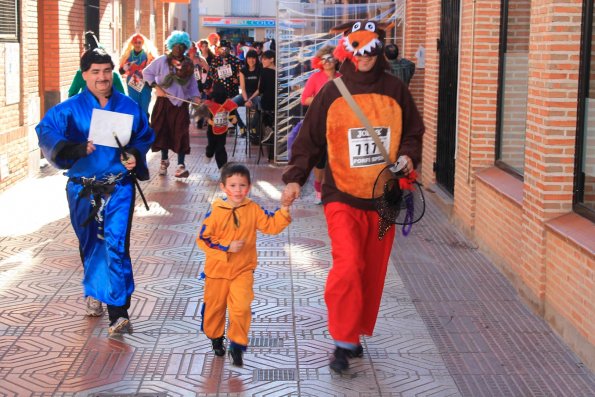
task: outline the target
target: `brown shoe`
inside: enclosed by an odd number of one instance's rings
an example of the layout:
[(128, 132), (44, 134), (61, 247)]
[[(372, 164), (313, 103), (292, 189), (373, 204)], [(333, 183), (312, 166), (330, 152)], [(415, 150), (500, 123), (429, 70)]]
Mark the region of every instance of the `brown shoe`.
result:
[(108, 327), (108, 335), (112, 335), (128, 333), (131, 334), (132, 332), (132, 328), (129, 319), (128, 319), (122, 317), (118, 318), (116, 322)]
[(98, 317), (103, 315), (104, 311), (103, 307), (102, 302), (98, 300), (91, 296), (87, 296), (86, 301), (86, 315), (92, 317)]
[(184, 178), (189, 176), (189, 172), (185, 167), (184, 165), (180, 164), (179, 164), (175, 173), (175, 177), (180, 178)]

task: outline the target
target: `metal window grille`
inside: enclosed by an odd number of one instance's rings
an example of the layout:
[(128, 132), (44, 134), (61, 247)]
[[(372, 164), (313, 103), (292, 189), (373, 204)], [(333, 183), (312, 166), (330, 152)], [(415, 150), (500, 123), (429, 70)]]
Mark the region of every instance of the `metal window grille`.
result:
[(18, 0), (0, 0), (0, 41), (7, 42), (14, 42), (18, 41), (19, 31), (18, 4)]

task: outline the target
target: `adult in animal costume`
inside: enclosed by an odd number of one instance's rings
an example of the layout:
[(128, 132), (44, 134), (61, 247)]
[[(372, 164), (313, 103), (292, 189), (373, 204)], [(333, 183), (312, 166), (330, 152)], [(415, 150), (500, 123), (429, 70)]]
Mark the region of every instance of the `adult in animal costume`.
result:
[(158, 55), (156, 48), (150, 40), (140, 33), (136, 33), (129, 38), (124, 44), (124, 50), (120, 59), (119, 72), (125, 77), (128, 88), (128, 96), (136, 102), (147, 115), (148, 109), (151, 98), (151, 87), (144, 81), (142, 73), (143, 69), (151, 63)]
[(151, 151), (161, 151), (161, 163), (159, 174), (166, 175), (169, 164), (168, 153), (170, 149), (177, 153), (178, 163), (175, 176), (179, 178), (187, 177), (189, 173), (185, 166), (185, 155), (190, 153), (189, 130), (190, 121), (188, 105), (189, 99), (196, 103), (200, 103), (199, 93), (197, 83), (194, 77), (194, 62), (184, 54), (193, 44), (186, 32), (178, 31), (173, 31), (165, 42), (170, 53), (160, 56), (143, 70), (143, 78), (150, 85), (156, 89), (157, 99), (151, 115), (151, 124), (155, 131), (156, 138)]
[[(332, 248), (333, 262), (325, 287), (325, 301), (327, 306), (329, 331), (335, 342), (335, 350), (330, 363), (331, 369), (339, 373), (349, 368), (349, 359), (364, 355), (360, 337), (372, 335), (378, 314), (386, 271), (395, 233), (395, 226), (390, 226), (383, 238), (379, 238), (379, 214), (375, 211), (373, 192), (375, 180), (386, 165), (373, 140), (334, 83), (336, 79), (324, 86), (312, 101), (300, 131), (293, 145), (291, 158), (282, 178), (287, 185), (283, 195), (293, 199), (297, 198), (312, 169), (326, 152), (328, 156), (322, 188), (322, 200)], [(333, 54), (342, 64), (340, 69), (341, 79), (375, 130), (379, 131), (392, 163), (402, 155), (406, 163), (404, 173), (409, 174), (421, 159), (423, 122), (406, 85), (395, 77), (385, 72), (386, 62), (383, 56), (385, 25), (374, 21), (355, 21), (338, 26), (331, 31), (344, 33)]]

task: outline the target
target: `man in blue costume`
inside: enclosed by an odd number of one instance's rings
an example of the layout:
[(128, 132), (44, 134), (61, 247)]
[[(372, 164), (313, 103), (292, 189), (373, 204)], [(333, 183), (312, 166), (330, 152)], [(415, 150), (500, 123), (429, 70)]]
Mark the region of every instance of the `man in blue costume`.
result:
[[(50, 109), (36, 128), (40, 147), (48, 161), (55, 167), (69, 170), (65, 173), (69, 177), (66, 189), (72, 225), (79, 241), (79, 248), (84, 270), (83, 284), (88, 316), (99, 316), (103, 314), (103, 301), (107, 306), (110, 324), (108, 330), (109, 335), (132, 332), (128, 312), (134, 285), (129, 248), (130, 232), (135, 200), (134, 177), (145, 181), (149, 176), (145, 157), (154, 139), (154, 134), (148, 123), (146, 114), (132, 99), (112, 89), (113, 63), (111, 57), (103, 49), (97, 48), (84, 53), (79, 64), (87, 87), (81, 93)], [(132, 115), (132, 129), (129, 142), (122, 138), (125, 156), (115, 143), (111, 145), (96, 145), (88, 137), (94, 109)], [(116, 131), (121, 137), (128, 134), (123, 131)]]

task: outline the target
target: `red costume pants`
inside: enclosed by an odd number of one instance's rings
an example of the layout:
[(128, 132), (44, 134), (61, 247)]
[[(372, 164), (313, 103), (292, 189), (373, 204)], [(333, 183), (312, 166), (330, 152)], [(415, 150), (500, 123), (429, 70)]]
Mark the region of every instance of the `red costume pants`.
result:
[(325, 300), (327, 307), (329, 332), (335, 341), (360, 344), (359, 335), (372, 335), (378, 314), (389, 259), (395, 233), (394, 226), (389, 230), (382, 240), (378, 240), (378, 228), (379, 216), (376, 211), (368, 211), (357, 209), (340, 202), (327, 203), (324, 208), (332, 250), (333, 264), (328, 276), (325, 289)]
[(248, 342), (248, 336), (251, 320), (251, 304), (254, 298), (253, 287), (253, 271), (247, 271), (240, 274), (235, 278), (231, 280), (226, 279), (210, 278), (205, 278), (203, 325), (203, 329), (207, 337), (212, 339), (223, 336), (225, 332), (226, 314), (226, 310), (229, 314), (229, 325), (227, 335), (229, 340), (239, 345), (247, 346)]

